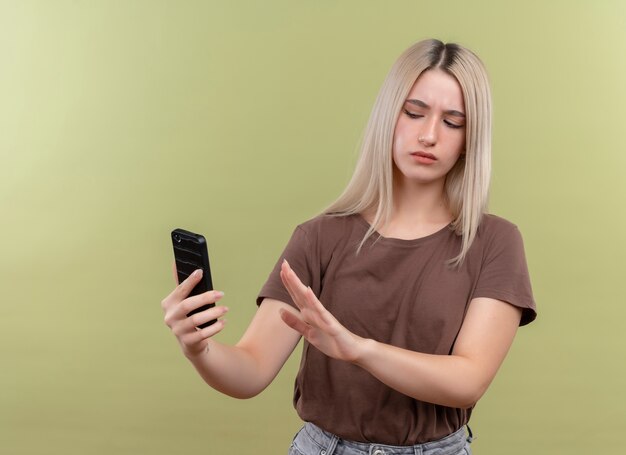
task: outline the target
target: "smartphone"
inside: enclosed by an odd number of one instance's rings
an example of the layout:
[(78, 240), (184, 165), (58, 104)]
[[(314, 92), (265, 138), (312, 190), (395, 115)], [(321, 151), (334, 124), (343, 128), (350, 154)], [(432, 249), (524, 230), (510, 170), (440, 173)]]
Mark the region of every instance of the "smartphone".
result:
[[(201, 294), (208, 291), (213, 290), (213, 287), (206, 240), (202, 235), (181, 229), (176, 229), (171, 232), (171, 236), (174, 253), (178, 282), (180, 283), (190, 276), (196, 269), (203, 269), (203, 275), (202, 279), (192, 290), (189, 295), (190, 296)], [(203, 311), (214, 306), (214, 304), (208, 304), (194, 310), (187, 314), (187, 316)], [(202, 324), (198, 328), (205, 328), (216, 322), (216, 319)]]

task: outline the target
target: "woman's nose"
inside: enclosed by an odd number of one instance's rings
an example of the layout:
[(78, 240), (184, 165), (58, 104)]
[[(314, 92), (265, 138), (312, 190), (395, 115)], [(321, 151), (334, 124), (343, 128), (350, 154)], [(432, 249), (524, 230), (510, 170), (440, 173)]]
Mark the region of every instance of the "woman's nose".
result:
[(418, 136), (418, 140), (422, 145), (427, 146), (432, 146), (436, 143), (437, 139), (436, 127), (435, 123), (432, 121), (427, 123), (420, 132)]
[(422, 145), (427, 146), (431, 146), (435, 144), (435, 141), (432, 136), (428, 135), (420, 135), (419, 137), (418, 135), (418, 140)]

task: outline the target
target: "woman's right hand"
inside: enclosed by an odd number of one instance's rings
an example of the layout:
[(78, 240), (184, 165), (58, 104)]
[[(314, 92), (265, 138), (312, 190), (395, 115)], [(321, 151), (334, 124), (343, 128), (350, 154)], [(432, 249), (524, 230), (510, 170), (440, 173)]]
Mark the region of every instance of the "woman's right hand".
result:
[[(225, 306), (216, 306), (194, 314), (188, 317), (187, 314), (201, 306), (218, 302), (225, 295), (219, 291), (210, 291), (188, 298), (190, 292), (202, 278), (202, 270), (197, 270), (178, 286), (160, 303), (165, 314), (164, 321), (178, 340), (184, 354), (188, 357), (193, 357), (201, 354), (207, 350), (210, 337), (220, 332), (224, 327), (226, 321), (220, 318), (229, 310)], [(214, 324), (199, 330), (197, 326), (215, 319), (219, 319)]]

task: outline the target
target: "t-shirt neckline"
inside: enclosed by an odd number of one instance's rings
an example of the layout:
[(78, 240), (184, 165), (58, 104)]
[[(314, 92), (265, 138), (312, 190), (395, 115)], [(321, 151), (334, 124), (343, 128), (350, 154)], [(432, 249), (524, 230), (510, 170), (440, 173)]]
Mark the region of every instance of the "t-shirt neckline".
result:
[[(426, 236), (413, 239), (403, 239), (391, 237), (385, 237), (376, 230), (375, 229), (372, 238), (376, 243), (382, 243), (390, 245), (403, 246), (416, 246), (433, 240), (442, 236), (451, 231), (452, 227), (452, 223), (449, 223), (440, 229)], [(356, 216), (362, 226), (363, 225), (367, 231), (371, 226), (368, 221), (364, 218), (362, 214), (358, 213)]]

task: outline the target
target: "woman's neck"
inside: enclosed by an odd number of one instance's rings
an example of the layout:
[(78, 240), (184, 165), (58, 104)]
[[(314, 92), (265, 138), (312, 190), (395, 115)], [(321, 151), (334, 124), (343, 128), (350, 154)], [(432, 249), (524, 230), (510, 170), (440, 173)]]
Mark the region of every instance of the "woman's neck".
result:
[(452, 215), (446, 203), (443, 181), (434, 182), (426, 185), (408, 181), (404, 179), (395, 179), (393, 189), (393, 204), (392, 219), (404, 220), (412, 224), (427, 223), (443, 223), (448, 224), (452, 219)]
[[(389, 222), (383, 226), (378, 228), (378, 232), (385, 237), (408, 239), (414, 239), (426, 236), (438, 231), (447, 225), (453, 220), (453, 216), (447, 206), (445, 198), (443, 185), (409, 185), (401, 183), (395, 183), (393, 190), (393, 208)], [(363, 214), (364, 218), (371, 224), (374, 218), (375, 210)]]

